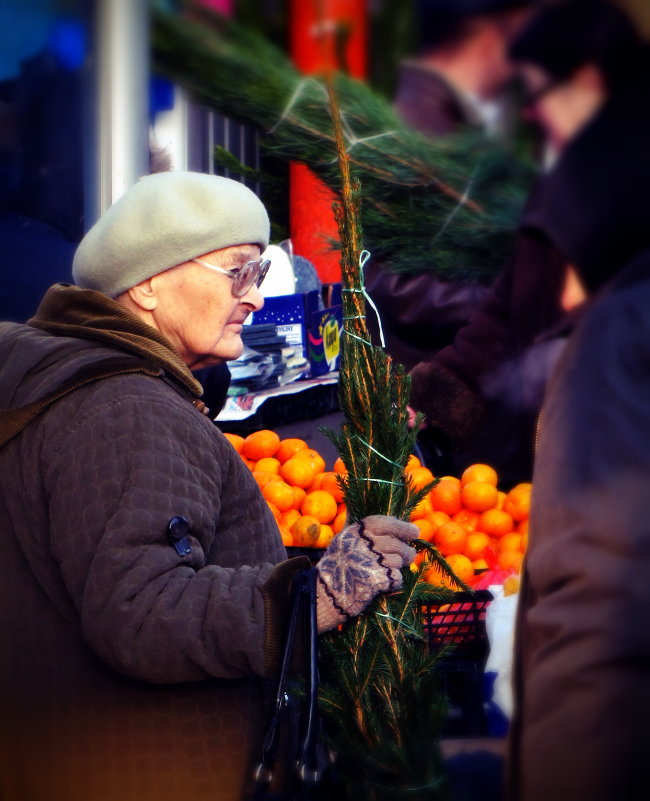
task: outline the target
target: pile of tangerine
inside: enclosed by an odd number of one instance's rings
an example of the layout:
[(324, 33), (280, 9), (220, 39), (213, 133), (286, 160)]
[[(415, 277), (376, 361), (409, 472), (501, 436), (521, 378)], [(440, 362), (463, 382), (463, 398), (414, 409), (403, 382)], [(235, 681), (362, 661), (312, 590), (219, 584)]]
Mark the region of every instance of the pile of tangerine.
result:
[[(444, 475), (412, 512), (411, 521), (419, 528), (420, 538), (432, 542), (439, 550), (458, 577), (467, 582), (478, 570), (488, 568), (495, 560), (502, 569), (519, 571), (527, 545), (531, 483), (520, 483), (505, 493), (498, 489), (498, 474), (487, 464), (477, 463), (467, 467), (460, 478)], [(277, 522), (285, 546), (325, 548), (345, 524), (346, 514), (342, 486), (347, 471), (341, 459), (336, 460), (331, 471), (327, 471), (324, 457), (300, 438), (281, 439), (277, 433), (264, 428), (245, 437), (229, 433), (224, 434), (250, 469)], [(434, 474), (412, 454), (406, 467), (406, 474), (415, 488), (421, 488), (434, 480)], [(434, 566), (423, 573), (424, 578), (436, 584), (445, 583), (445, 578)], [(424, 556), (418, 555), (414, 568)]]
[[(467, 467), (460, 477), (443, 476), (414, 510), (411, 520), (420, 530), (420, 537), (435, 544), (452, 569), (462, 580), (467, 581), (479, 570), (486, 569), (496, 562), (501, 569), (520, 571), (528, 540), (528, 524), (532, 484), (525, 482), (519, 483), (506, 493), (498, 489), (498, 473), (488, 464), (476, 463)], [(412, 456), (406, 469), (415, 487), (423, 487), (434, 479), (432, 472)], [(423, 576), (433, 583), (440, 584), (442, 579), (439, 570), (431, 568)]]
[(252, 433), (245, 437), (228, 433), (224, 434), (250, 469), (277, 522), (285, 546), (325, 548), (344, 526), (346, 517), (346, 509), (343, 503), (343, 493), (338, 476), (344, 478), (346, 470), (341, 459), (337, 459), (331, 471), (325, 470), (326, 464), (321, 454), (299, 438), (280, 439), (277, 433), (267, 428)]

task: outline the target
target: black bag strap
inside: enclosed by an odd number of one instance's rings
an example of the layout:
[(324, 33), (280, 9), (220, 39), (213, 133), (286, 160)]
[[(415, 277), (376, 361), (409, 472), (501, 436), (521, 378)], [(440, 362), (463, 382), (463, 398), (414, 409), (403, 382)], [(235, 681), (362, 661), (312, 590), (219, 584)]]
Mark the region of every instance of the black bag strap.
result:
[(303, 784), (309, 786), (317, 784), (322, 774), (322, 767), (319, 763), (318, 740), (319, 733), (318, 702), (318, 639), (316, 609), (316, 582), (317, 572), (316, 568), (311, 568), (306, 574), (304, 581), (305, 587), (303, 591), (306, 599), (307, 610), (308, 674), (307, 709), (304, 740), (302, 744), (298, 766), (298, 775)]
[(23, 407), (12, 409), (0, 409), (0, 449), (55, 402), (81, 387), (99, 380), (118, 375), (133, 373), (143, 373), (152, 377), (160, 377), (165, 374), (161, 368), (145, 360), (129, 356), (109, 357), (81, 368), (63, 384), (45, 396)]
[(270, 721), (263, 741), (261, 758), (255, 772), (255, 788), (253, 794), (254, 799), (266, 798), (277, 764), (280, 727), (287, 705), (287, 687), (296, 634), (300, 620), (304, 621), (307, 646), (308, 668), (307, 674), (306, 703), (302, 736), (296, 767), (297, 778), (303, 787), (307, 788), (317, 785), (321, 778), (323, 771), (318, 749), (318, 653), (316, 611), (316, 568), (311, 568), (297, 574), (294, 578), (284, 648)]

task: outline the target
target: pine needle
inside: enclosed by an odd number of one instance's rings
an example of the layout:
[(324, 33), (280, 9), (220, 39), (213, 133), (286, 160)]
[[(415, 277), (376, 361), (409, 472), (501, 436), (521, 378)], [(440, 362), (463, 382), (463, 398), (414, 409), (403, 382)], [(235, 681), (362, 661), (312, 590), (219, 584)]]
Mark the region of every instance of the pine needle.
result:
[[(341, 131), (351, 177), (362, 181), (365, 202), (359, 212), (366, 247), (387, 269), (415, 273), (429, 271), (444, 279), (486, 283), (492, 281), (509, 259), (523, 202), (535, 173), (532, 162), (514, 155), (512, 151), (473, 129), (445, 138), (429, 139), (406, 126), (386, 99), (362, 82), (337, 73), (333, 78), (340, 110)], [(261, 146), (274, 157), (306, 164), (339, 196), (342, 188), (336, 141), (324, 77), (300, 75), (283, 52), (257, 34), (218, 15), (190, 4), (193, 17), (159, 11), (153, 12), (152, 39), (156, 72), (174, 80), (196, 101), (261, 131)]]

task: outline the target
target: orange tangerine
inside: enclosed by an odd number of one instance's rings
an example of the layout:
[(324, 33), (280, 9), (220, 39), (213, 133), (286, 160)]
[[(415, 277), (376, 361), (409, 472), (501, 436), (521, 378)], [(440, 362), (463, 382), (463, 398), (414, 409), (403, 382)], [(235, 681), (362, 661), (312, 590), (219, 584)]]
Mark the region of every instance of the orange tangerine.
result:
[(279, 474), (279, 469), (281, 465), (279, 461), (273, 457), (264, 457), (257, 461), (254, 469), (257, 471), (262, 471), (273, 472)]
[(324, 472), (326, 466), (325, 461), (322, 456), (317, 450), (308, 447), (308, 448), (297, 451), (291, 459), (303, 459), (309, 462), (313, 466), (315, 475)]
[(335, 534), (338, 534), (345, 527), (347, 515), (347, 512), (344, 508), (342, 511), (338, 511), (337, 514), (332, 523), (332, 527)]
[(466, 555), (459, 553), (454, 553), (446, 557), (447, 563), (456, 576), (462, 581), (466, 582), (474, 576), (475, 570), (471, 560)]
[(425, 518), (419, 518), (412, 521), (419, 530), (419, 538), (429, 542), (433, 540), (435, 530), (432, 522)]
[(448, 481), (455, 485), (456, 486), (460, 489), (461, 487), (461, 483), (459, 478), (455, 476), (447, 475), (441, 477), (441, 480)]
[(326, 471), (320, 475), (322, 476), (321, 483), (319, 488), (330, 493), (336, 502), (338, 504), (342, 502), (344, 497), (343, 490), (339, 484), (339, 479), (336, 478), (338, 474), (333, 471)]
[(282, 513), (281, 525), (285, 526), (289, 531), (301, 514), (296, 508), (292, 508)]
[(506, 495), (506, 493), (500, 490), (497, 493), (497, 501), (495, 505), (495, 508), (502, 510), (505, 501)]
[(408, 471), (407, 475), (414, 490), (420, 490), (433, 481), (435, 477), (430, 469), (420, 466)]
[(311, 486), (316, 475), (316, 471), (308, 459), (301, 459), (296, 455), (287, 460), (280, 468), (280, 475), (285, 481), (291, 485), (300, 487), (306, 489)]
[(321, 489), (323, 477), (324, 473), (317, 473), (314, 478), (313, 482), (307, 489), (308, 493), (309, 492)]
[(259, 487), (262, 489), (270, 482), (282, 482), (282, 478), (276, 473), (260, 470), (253, 470), (252, 474)]
[(429, 494), (434, 510), (445, 512), (451, 516), (460, 511), (462, 504), (460, 486), (451, 481), (446, 478), (442, 478), (437, 485), (433, 487)]
[(302, 488), (294, 485), (290, 485), (294, 495), (294, 500), (293, 507), (298, 511), (306, 495), (306, 491)]
[(498, 553), (503, 553), (507, 551), (518, 551), (523, 553), (522, 540), (522, 535), (516, 532), (512, 532), (505, 535), (498, 540), (497, 549)]
[(281, 463), (285, 462), (299, 451), (307, 448), (308, 446), (305, 440), (298, 438), (286, 438), (281, 440), (275, 456)]
[(491, 541), (489, 536), (486, 533), (479, 531), (468, 533), (465, 548), (463, 552), (470, 560), (474, 561), (481, 558)]
[(294, 545), (293, 535), (291, 533), (289, 529), (282, 525), (280, 525), (279, 528), (283, 543), (285, 547), (290, 547)]
[(462, 486), (474, 481), (484, 482), (496, 487), (498, 482), (498, 476), (495, 470), (489, 465), (481, 463), (476, 463), (467, 467), (463, 472), (460, 479)]
[[(421, 579), (435, 586), (441, 586), (451, 588), (456, 588), (449, 577), (438, 564), (434, 564), (424, 568), (421, 575)], [(417, 563), (417, 558), (424, 554), (418, 553), (416, 557), (416, 561)]]
[(412, 521), (428, 517), (433, 513), (433, 509), (429, 495), (425, 495), (414, 508), (409, 519)]
[(471, 511), (482, 512), (495, 506), (497, 499), (497, 491), (496, 487), (486, 482), (480, 481), (470, 481), (463, 486), (461, 492), (461, 497), (463, 505)]
[(477, 530), (477, 528), (480, 517), (480, 513), (467, 509), (461, 508), (461, 510), (452, 516), (452, 520), (463, 525), (468, 532)]
[(521, 521), (529, 517), (532, 485), (526, 482), (522, 482), (511, 489), (507, 494), (504, 503), (504, 510), (510, 514), (515, 521)]
[(505, 570), (509, 569), (513, 569), (517, 572), (521, 572), (521, 569), (524, 556), (521, 551), (504, 551), (498, 555), (497, 560), (500, 567)]
[(522, 540), (522, 551), (525, 552), (528, 546), (528, 519), (518, 522), (516, 531), (521, 534)]
[(292, 488), (283, 481), (270, 481), (262, 487), (262, 494), (267, 501), (274, 504), (282, 513), (286, 512), (293, 508), (294, 496)]
[(422, 466), (420, 459), (416, 455), (412, 453), (408, 458), (405, 468), (406, 472)]
[(480, 570), (485, 570), (489, 569), (489, 564), (485, 558), (480, 558), (472, 561), (472, 563), (476, 574)]
[(257, 462), (261, 458), (274, 456), (279, 447), (280, 441), (279, 435), (274, 431), (266, 429), (253, 432), (245, 437), (242, 446), (242, 454), (247, 458)]
[(482, 512), (479, 519), (477, 529), (489, 535), (495, 537), (503, 537), (513, 531), (514, 526), (514, 522), (511, 516), (506, 511), (494, 508)]
[(320, 533), (321, 522), (314, 517), (303, 515), (291, 526), (291, 532), (294, 541), (294, 545), (300, 547), (313, 547)]
[(320, 531), (319, 535), (315, 542), (313, 547), (318, 548), (326, 548), (331, 542), (335, 535), (335, 533), (330, 525), (325, 524), (321, 524)]
[(456, 553), (462, 553), (465, 547), (467, 538), (467, 531), (459, 524), (451, 521), (441, 525), (435, 532), (434, 537), (434, 542), (443, 556), (447, 556)]
[(343, 457), (338, 457), (335, 461), (332, 468), (334, 472), (346, 475), (348, 471), (342, 458)]
[(248, 459), (242, 455), (241, 457), (244, 464), (248, 467), (251, 472), (254, 470), (256, 462), (252, 460)]
[(307, 494), (301, 505), (301, 511), (303, 515), (315, 517), (321, 523), (328, 524), (332, 522), (337, 514), (337, 505), (335, 500), (328, 492), (321, 490), (316, 490)]
[(438, 510), (432, 512), (429, 516), (429, 518), (434, 526), (434, 529), (436, 529), (445, 522), (449, 522), (451, 518), (448, 514), (442, 511), (436, 511)]
[(279, 525), (281, 522), (282, 513), (280, 511), (274, 504), (267, 501), (267, 504), (271, 510), (276, 521)]
[(244, 437), (239, 435), (226, 432), (223, 432), (225, 437), (231, 444), (237, 452), (241, 454), (244, 441)]
[[(451, 554), (445, 558), (449, 567), (456, 575), (460, 580), (465, 582), (474, 575), (474, 568), (471, 561), (462, 554)], [(437, 564), (433, 564), (429, 567), (424, 569), (422, 573), (422, 579), (434, 585), (447, 587), (453, 589), (458, 589), (456, 582)]]

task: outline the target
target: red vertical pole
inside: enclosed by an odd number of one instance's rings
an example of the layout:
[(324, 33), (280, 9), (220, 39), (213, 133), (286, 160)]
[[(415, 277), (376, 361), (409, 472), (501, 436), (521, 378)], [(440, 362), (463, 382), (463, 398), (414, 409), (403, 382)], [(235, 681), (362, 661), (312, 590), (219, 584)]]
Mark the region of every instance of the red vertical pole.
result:
[[(339, 69), (358, 79), (364, 79), (366, 75), (366, 0), (292, 0), (290, 8), (290, 40), (291, 54), (297, 69), (308, 75), (321, 73), (330, 68)], [(294, 252), (310, 260), (324, 283), (341, 281), (339, 251), (332, 251), (330, 241), (338, 241), (338, 231), (332, 210), (333, 192), (304, 165), (293, 162), (290, 166), (290, 231)]]

